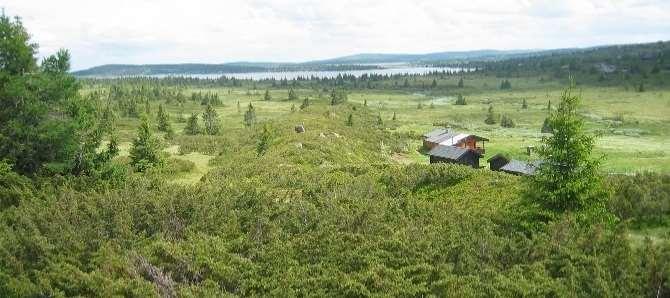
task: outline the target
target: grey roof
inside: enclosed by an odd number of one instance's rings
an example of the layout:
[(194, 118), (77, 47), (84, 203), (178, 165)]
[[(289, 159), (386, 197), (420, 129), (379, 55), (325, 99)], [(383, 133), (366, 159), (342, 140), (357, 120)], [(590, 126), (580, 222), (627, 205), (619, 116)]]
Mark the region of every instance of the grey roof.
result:
[(488, 161), (489, 163), (494, 160), (499, 158), (503, 159), (508, 162), (509, 162), (509, 158), (503, 154), (502, 153), (498, 153), (493, 156), (487, 159), (487, 163)]
[(500, 170), (511, 173), (515, 173), (525, 175), (533, 175), (537, 169), (540, 163), (539, 161), (531, 162), (527, 162), (516, 160), (510, 160), (507, 164), (500, 168)]
[[(423, 135), (426, 141), (433, 143), (440, 143), (448, 139), (464, 134), (464, 133), (442, 129), (437, 129), (427, 133)], [(469, 134), (465, 134), (474, 138), (478, 141), (489, 141), (489, 139), (475, 135)]]
[(432, 149), (428, 154), (431, 156), (435, 156), (439, 157), (453, 160), (457, 160), (470, 150), (451, 146), (440, 145)]
[(431, 131), (424, 134), (423, 135), (424, 138), (429, 138), (441, 135), (447, 132), (447, 130), (442, 128), (440, 129), (436, 129)]
[(433, 143), (439, 143), (445, 140), (458, 136), (461, 133), (455, 132), (445, 132), (445, 133), (438, 135), (433, 136), (426, 139), (426, 141)]

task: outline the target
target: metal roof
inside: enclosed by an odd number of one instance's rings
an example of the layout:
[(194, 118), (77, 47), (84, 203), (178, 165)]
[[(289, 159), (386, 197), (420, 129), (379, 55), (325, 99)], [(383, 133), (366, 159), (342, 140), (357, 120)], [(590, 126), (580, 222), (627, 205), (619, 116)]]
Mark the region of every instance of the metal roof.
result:
[(431, 156), (435, 156), (439, 157), (453, 160), (457, 160), (469, 151), (468, 149), (465, 149), (451, 146), (439, 145), (434, 148), (428, 153)]
[(442, 145), (453, 146), (458, 144), (459, 143), (464, 139), (470, 136), (472, 136), (468, 134), (457, 134), (443, 140), (438, 144)]
[(501, 171), (520, 174), (525, 175), (533, 175), (537, 169), (539, 162), (532, 162), (530, 163), (517, 160), (510, 160), (507, 164), (500, 168)]
[(425, 138), (429, 138), (437, 136), (444, 134), (448, 132), (446, 129), (436, 129), (424, 134), (423, 137)]
[(452, 138), (459, 134), (460, 133), (452, 132), (445, 132), (445, 133), (438, 135), (433, 136), (426, 139), (426, 141), (433, 143), (440, 143), (447, 139)]
[(498, 153), (493, 156), (487, 159), (487, 162), (491, 163), (490, 162), (496, 159), (502, 159), (506, 161), (507, 162), (509, 162), (509, 158), (503, 154), (502, 153)]
[[(478, 141), (489, 141), (489, 139), (475, 135), (445, 130), (443, 129), (438, 129), (427, 133), (423, 135), (426, 139), (427, 142), (435, 143), (439, 144), (445, 142), (444, 145), (454, 145), (467, 137), (471, 137)], [(439, 132), (442, 131), (442, 133)]]

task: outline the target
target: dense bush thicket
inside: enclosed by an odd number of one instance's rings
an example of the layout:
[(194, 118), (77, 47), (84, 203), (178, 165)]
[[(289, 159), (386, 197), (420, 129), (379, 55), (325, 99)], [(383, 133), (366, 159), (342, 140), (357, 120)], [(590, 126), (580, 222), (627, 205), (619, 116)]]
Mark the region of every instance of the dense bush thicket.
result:
[(670, 290), (668, 282), (670, 252), (667, 247), (648, 244), (633, 249), (623, 229), (611, 230), (598, 227), (580, 227), (569, 216), (549, 224), (545, 231), (528, 235), (513, 228), (506, 216), (518, 193), (518, 177), (455, 166), (390, 166), (344, 166), (332, 168), (307, 168), (299, 165), (267, 166), (279, 161), (277, 155), (266, 154), (256, 163), (244, 163), (244, 153), (240, 159), (225, 161), (199, 185), (191, 187), (166, 184), (156, 175), (131, 175), (123, 186), (112, 189), (89, 189), (76, 180), (67, 179), (55, 185), (47, 184), (33, 187), (11, 173), (3, 170), (0, 182), (13, 185), (3, 189), (3, 198), (20, 197), (20, 201), (5, 205), (0, 215), (0, 296), (149, 295), (168, 292), (182, 296), (263, 295), (305, 295), (362, 296), (378, 294), (401, 296), (439, 295), (478, 296), (653, 296)]
[(656, 225), (666, 223), (670, 220), (670, 176), (666, 174), (645, 173), (632, 176), (615, 176), (611, 177), (609, 183), (614, 191), (614, 195), (610, 203), (610, 208), (621, 220), (632, 220), (639, 225)]

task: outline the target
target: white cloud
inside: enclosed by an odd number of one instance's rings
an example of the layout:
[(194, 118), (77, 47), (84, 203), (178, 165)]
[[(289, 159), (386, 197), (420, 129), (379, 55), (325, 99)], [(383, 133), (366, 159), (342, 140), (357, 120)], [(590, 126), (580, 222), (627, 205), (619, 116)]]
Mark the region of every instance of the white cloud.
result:
[(5, 0), (3, 4), (8, 14), (21, 16), (36, 42), (40, 43), (41, 55), (51, 54), (61, 47), (72, 50), (74, 69), (109, 63), (152, 63), (258, 61), (300, 61), (326, 58), (363, 52), (422, 52), (492, 48), (504, 49), (573, 47), (615, 43), (641, 42), (670, 39), (670, 0), (567, 0), (559, 1), (537, 0), (454, 1), (432, 0), (402, 1), (344, 0), (332, 1), (276, 0), (195, 0), (187, 1), (165, 0), (67, 1)]

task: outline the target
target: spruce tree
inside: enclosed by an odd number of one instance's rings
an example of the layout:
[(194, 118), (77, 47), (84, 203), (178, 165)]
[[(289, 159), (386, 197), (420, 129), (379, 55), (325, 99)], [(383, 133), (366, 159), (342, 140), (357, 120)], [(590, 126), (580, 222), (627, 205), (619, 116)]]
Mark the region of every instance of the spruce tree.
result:
[(209, 135), (215, 135), (219, 134), (221, 126), (220, 121), (218, 117), (218, 114), (212, 105), (208, 104), (203, 114), (204, 132)]
[(431, 84), (431, 88), (433, 89), (437, 87), (437, 83), (436, 79), (433, 79), (432, 83)]
[(269, 91), (267, 88), (264, 95), (264, 99), (265, 101), (269, 101), (271, 100), (271, 96)]
[(541, 208), (539, 216), (546, 220), (556, 219), (560, 214), (567, 212), (575, 214), (580, 222), (607, 221), (613, 220), (606, 207), (606, 196), (603, 190), (599, 170), (600, 160), (592, 156), (596, 137), (586, 132), (585, 123), (577, 111), (581, 101), (580, 96), (574, 94), (572, 85), (562, 95), (560, 104), (556, 112), (549, 117), (549, 124), (553, 130), (553, 134), (542, 138), (543, 145), (537, 151), (543, 162), (532, 179), (528, 189), (528, 197)]
[(188, 118), (187, 123), (184, 129), (184, 133), (188, 135), (195, 135), (199, 134), (201, 130), (198, 123), (198, 114), (196, 113), (192, 113), (190, 117)]
[(23, 26), (20, 19), (0, 14), (0, 159), (12, 165), (12, 169), (18, 173), (31, 176), (41, 171), (45, 174), (55, 173), (81, 175), (86, 175), (99, 165), (96, 161), (101, 161), (98, 150), (105, 132), (111, 129), (111, 123), (101, 124), (93, 101), (82, 97), (79, 92), (80, 84), (70, 73), (70, 53), (66, 50), (60, 50), (56, 53), (43, 59), (39, 66), (36, 61), (37, 45), (30, 40), (31, 36)]
[(458, 94), (457, 98), (454, 104), (457, 105), (467, 105), (467, 103), (465, 97), (460, 94)]
[(300, 109), (302, 110), (308, 107), (309, 105), (309, 98), (307, 97), (305, 97), (301, 105), (300, 104)]
[(294, 88), (290, 88), (288, 92), (288, 100), (290, 101), (299, 99), (298, 98), (298, 97), (296, 93), (293, 89)]
[(527, 109), (528, 107), (526, 98), (523, 98), (522, 103), (522, 109)]
[(258, 138), (256, 145), (256, 152), (258, 156), (261, 156), (265, 154), (271, 145), (273, 140), (273, 134), (268, 124), (264, 124), (262, 131)]
[(461, 79), (458, 81), (458, 88), (463, 88), (464, 86), (464, 82), (463, 78), (459, 78)]
[(487, 124), (492, 125), (496, 123), (497, 122), (495, 113), (492, 105), (490, 105), (488, 109), (487, 116), (484, 122)]
[(509, 116), (505, 115), (503, 115), (500, 123), (501, 127), (510, 128), (516, 127), (514, 122)]
[(170, 129), (170, 125), (169, 118), (168, 114), (164, 111), (163, 106), (164, 105), (160, 104), (158, 110), (157, 116), (158, 128), (159, 131), (166, 132)]
[(244, 118), (244, 122), (245, 126), (249, 127), (253, 125), (254, 124), (256, 120), (256, 116), (255, 109), (251, 103), (249, 103), (248, 109), (245, 113)]
[(392, 121), (396, 121), (397, 119), (396, 112), (395, 111), (393, 112)]
[(139, 172), (143, 172), (152, 167), (161, 165), (163, 161), (161, 154), (162, 147), (162, 143), (152, 135), (147, 117), (144, 116), (138, 130), (138, 135), (133, 141), (129, 154), (130, 158), (130, 164)]

